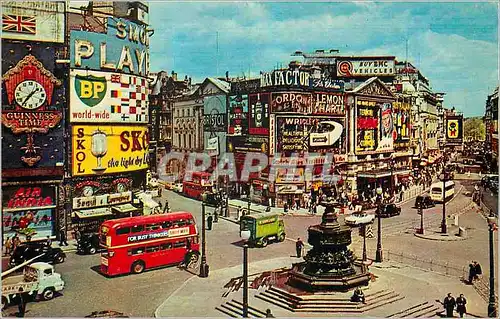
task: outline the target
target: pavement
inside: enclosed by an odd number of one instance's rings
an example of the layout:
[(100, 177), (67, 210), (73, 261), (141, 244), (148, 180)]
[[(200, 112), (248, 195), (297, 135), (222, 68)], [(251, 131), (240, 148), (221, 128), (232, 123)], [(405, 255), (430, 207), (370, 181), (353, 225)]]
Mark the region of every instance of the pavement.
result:
[(445, 234), (442, 233), (440, 228), (438, 229), (435, 228), (430, 230), (424, 230), (424, 234), (415, 233), (414, 236), (424, 239), (440, 241), (455, 241), (466, 240), (467, 236), (465, 231), (466, 230), (462, 229), (463, 232), (461, 237), (459, 234), (459, 227), (447, 225), (447, 233)]
[[(365, 294), (391, 288), (405, 298), (394, 303), (370, 310), (361, 315), (383, 317), (411, 307), (426, 301), (431, 302), (442, 300), (449, 291), (455, 296), (463, 292), (467, 300), (468, 315), (486, 317), (487, 304), (475, 291), (473, 287), (463, 284), (459, 278), (436, 273), (391, 261), (371, 265), (370, 270), (375, 276), (375, 280), (371, 282), (367, 288), (363, 288)], [(234, 291), (225, 297), (222, 296), (228, 289), (223, 287), (233, 278), (242, 277), (242, 265), (211, 271), (207, 278), (193, 276), (187, 280), (162, 303), (155, 311), (155, 317), (218, 317), (227, 316), (215, 309), (222, 304), (233, 299), (242, 300), (242, 290)], [(290, 266), (300, 260), (294, 257), (282, 257), (267, 260), (249, 263), (249, 274), (256, 274), (271, 270)], [(263, 290), (249, 289), (249, 305), (264, 312), (269, 307), (275, 317), (288, 317), (314, 315), (304, 313), (300, 314), (294, 313), (259, 299), (254, 296)]]

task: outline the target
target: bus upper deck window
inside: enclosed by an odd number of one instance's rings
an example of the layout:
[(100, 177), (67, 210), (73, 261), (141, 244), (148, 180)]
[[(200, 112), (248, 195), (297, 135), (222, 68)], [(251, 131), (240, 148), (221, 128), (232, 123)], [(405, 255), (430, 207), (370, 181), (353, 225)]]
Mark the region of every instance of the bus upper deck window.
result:
[(142, 232), (144, 230), (144, 226), (142, 225), (135, 225), (131, 228), (131, 232), (133, 233)]

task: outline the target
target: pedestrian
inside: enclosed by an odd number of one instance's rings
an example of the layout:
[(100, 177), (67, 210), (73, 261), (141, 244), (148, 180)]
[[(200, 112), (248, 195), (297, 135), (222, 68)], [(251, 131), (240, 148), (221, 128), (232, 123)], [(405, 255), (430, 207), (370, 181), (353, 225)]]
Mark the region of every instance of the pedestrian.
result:
[(209, 215), (207, 218), (207, 229), (210, 230), (212, 229), (213, 219), (212, 215)]
[(61, 246), (69, 246), (67, 242), (66, 232), (65, 231), (64, 227), (62, 227), (59, 232), (60, 243), (58, 244)]
[(453, 311), (456, 304), (455, 300), (452, 296), (451, 293), (448, 293), (447, 297), (444, 299), (443, 304), (444, 307), (446, 311), (446, 317), (448, 318), (452, 318), (453, 316)]
[[(218, 223), (219, 212), (219, 207), (217, 207), (214, 211), (214, 223)], [(220, 207), (221, 211), (222, 209), (222, 207)]]
[(284, 209), (284, 213), (287, 213), (288, 211), (288, 206), (287, 202), (285, 202), (283, 208)]
[(468, 282), (469, 284), (473, 284), (473, 280), (476, 276), (475, 270), (476, 271), (475, 261), (472, 261), (469, 265), (469, 273)]
[(52, 244), (52, 242), (50, 236), (47, 236), (46, 239), (45, 246), (48, 248), (50, 248)]
[(266, 309), (266, 316), (264, 317), (269, 318), (275, 318), (272, 313), (270, 309), (268, 309), (270, 308)]
[(463, 294), (459, 294), (461, 295), (456, 299), (456, 309), (460, 316), (462, 318), (466, 312), (466, 304), (467, 302)]
[(163, 214), (165, 214), (169, 212), (169, 204), (167, 200), (165, 203), (165, 205), (163, 209)]
[(12, 237), (7, 237), (7, 240), (6, 240), (4, 245), (6, 249), (5, 253), (8, 257), (10, 255), (12, 250), (13, 244), (13, 242)]
[(479, 280), (479, 275), (482, 275), (482, 270), (480, 264), (476, 261), (474, 261), (474, 272), (475, 274), (474, 279)]
[(27, 297), (26, 293), (24, 292), (22, 287), (20, 287), (18, 291), (18, 296), (17, 294), (18, 302), (18, 317), (24, 317), (25, 314)]
[(296, 245), (296, 253), (298, 258), (301, 258), (302, 254), (302, 251), (304, 247), (304, 244), (300, 238), (300, 236), (297, 240)]

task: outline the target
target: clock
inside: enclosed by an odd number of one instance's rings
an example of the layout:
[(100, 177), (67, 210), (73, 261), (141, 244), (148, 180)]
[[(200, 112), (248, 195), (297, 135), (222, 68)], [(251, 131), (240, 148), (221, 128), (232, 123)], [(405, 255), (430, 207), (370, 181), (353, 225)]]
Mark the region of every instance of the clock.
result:
[(47, 98), (46, 92), (43, 86), (39, 83), (33, 80), (27, 80), (18, 84), (15, 89), (14, 93), (16, 102), (23, 108), (31, 110), (36, 109), (43, 105)]
[(125, 184), (123, 183), (118, 183), (116, 187), (117, 188), (117, 192), (121, 193), (126, 191), (127, 189)]
[(85, 197), (89, 197), (93, 195), (94, 191), (92, 186), (85, 186), (82, 191), (82, 192)]

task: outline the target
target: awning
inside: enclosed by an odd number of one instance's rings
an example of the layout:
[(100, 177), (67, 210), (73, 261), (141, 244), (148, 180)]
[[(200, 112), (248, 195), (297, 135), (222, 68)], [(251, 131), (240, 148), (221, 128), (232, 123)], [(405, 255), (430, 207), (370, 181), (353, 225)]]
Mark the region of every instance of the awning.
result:
[[(374, 179), (386, 177), (390, 177), (391, 173), (390, 168), (389, 170), (377, 171), (358, 172), (357, 177), (366, 178), (372, 178)], [(403, 170), (393, 170), (392, 174), (393, 176), (398, 175), (406, 175), (410, 174), (410, 170), (405, 169)]]
[(140, 200), (144, 203), (144, 205), (150, 208), (153, 208), (161, 206), (158, 204), (160, 203), (158, 203), (152, 199), (148, 198), (144, 198)]
[(132, 212), (137, 210), (137, 208), (132, 205), (128, 203), (126, 204), (124, 204), (111, 207), (115, 210), (116, 210), (121, 213), (127, 213)]
[(108, 207), (104, 208), (100, 208), (77, 211), (74, 211), (75, 215), (79, 218), (87, 218), (98, 217), (102, 216), (113, 215), (112, 214), (111, 210)]

